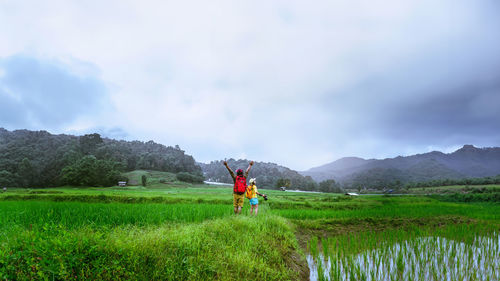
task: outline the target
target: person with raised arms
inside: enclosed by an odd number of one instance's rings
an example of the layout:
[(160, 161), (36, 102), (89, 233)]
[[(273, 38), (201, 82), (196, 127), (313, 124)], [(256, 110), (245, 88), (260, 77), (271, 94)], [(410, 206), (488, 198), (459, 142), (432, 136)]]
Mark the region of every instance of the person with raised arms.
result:
[(227, 169), (233, 179), (234, 184), (233, 191), (233, 200), (234, 212), (236, 215), (241, 213), (243, 205), (245, 192), (246, 192), (247, 184), (246, 179), (247, 181), (248, 174), (251, 168), (255, 161), (250, 161), (248, 168), (244, 173), (242, 169), (237, 169), (235, 174), (228, 165), (226, 160), (223, 163)]

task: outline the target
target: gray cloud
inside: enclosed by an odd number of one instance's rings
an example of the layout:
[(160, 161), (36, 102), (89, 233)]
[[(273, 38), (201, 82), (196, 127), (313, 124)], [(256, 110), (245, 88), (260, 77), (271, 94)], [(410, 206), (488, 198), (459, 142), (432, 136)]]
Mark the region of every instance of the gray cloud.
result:
[(0, 79), (0, 122), (4, 127), (25, 128), (39, 127), (48, 129), (70, 124), (81, 116), (95, 114), (104, 109), (105, 105), (109, 106), (108, 93), (104, 83), (96, 77), (74, 73), (68, 66), (57, 61), (45, 60), (23, 55), (16, 55), (0, 59), (0, 68), (2, 72)]
[[(24, 6), (20, 1), (0, 5), (0, 26), (13, 27), (0, 30), (0, 55), (10, 57), (2, 60), (0, 122), (21, 126), (37, 123), (40, 130), (55, 124), (63, 124), (65, 131), (88, 132), (95, 128), (102, 133), (131, 139), (154, 140), (169, 145), (178, 144), (202, 162), (234, 156), (280, 163), (296, 169), (306, 169), (344, 156), (387, 157), (436, 149), (444, 150), (470, 143), (477, 145), (500, 145), (498, 131), (499, 107), (500, 36), (499, 2), (495, 0), (451, 0), (317, 1), (313, 4), (305, 1), (204, 1), (151, 1), (136, 2), (91, 1), (83, 5), (78, 1), (46, 1)], [(68, 57), (81, 59), (101, 70), (102, 74), (80, 75), (75, 67), (51, 61), (31, 59), (31, 64), (8, 56), (26, 51), (63, 60)], [(18, 77), (7, 86), (5, 78), (13, 73)], [(127, 133), (109, 131), (105, 128), (123, 128)], [(32, 76), (40, 78), (38, 82), (25, 83)], [(16, 70), (14, 63), (31, 71)], [(108, 92), (99, 77), (112, 89)], [(55, 71), (41, 71), (43, 65)], [(5, 67), (10, 58), (12, 65)], [(42, 81), (59, 81), (46, 84)]]
[(447, 93), (438, 92), (433, 96), (410, 103), (403, 104), (398, 108), (391, 108), (385, 118), (389, 126), (383, 127), (383, 132), (406, 141), (419, 142), (445, 140), (458, 137), (466, 141), (468, 136), (497, 140), (500, 139), (500, 116), (499, 112), (500, 106), (500, 77), (489, 82), (480, 82), (459, 88)]

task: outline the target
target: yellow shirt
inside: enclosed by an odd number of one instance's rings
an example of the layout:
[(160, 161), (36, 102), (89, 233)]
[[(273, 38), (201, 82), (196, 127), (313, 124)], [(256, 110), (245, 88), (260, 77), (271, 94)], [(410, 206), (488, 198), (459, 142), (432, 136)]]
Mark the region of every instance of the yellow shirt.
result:
[(251, 198), (257, 198), (257, 186), (255, 185), (250, 185), (247, 187), (251, 188), (251, 192), (252, 192)]

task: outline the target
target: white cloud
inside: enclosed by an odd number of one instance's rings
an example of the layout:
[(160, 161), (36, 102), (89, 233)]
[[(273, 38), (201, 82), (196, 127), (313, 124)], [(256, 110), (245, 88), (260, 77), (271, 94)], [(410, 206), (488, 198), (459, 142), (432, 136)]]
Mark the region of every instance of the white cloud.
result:
[(178, 144), (201, 161), (246, 155), (252, 159), (276, 162), (298, 169), (305, 169), (344, 156), (384, 157), (436, 144), (437, 140), (429, 138), (428, 143), (398, 143), (394, 136), (377, 133), (379, 127), (386, 126), (386, 111), (409, 101), (416, 102), (457, 86), (457, 80), (467, 81), (489, 69), (496, 69), (500, 65), (499, 40), (494, 38), (500, 22), (494, 16), (491, 1), (353, 1), (160, 1), (3, 1), (0, 5), (0, 26), (10, 26), (0, 30), (0, 56), (6, 57), (19, 53), (63, 61), (74, 73), (98, 75), (108, 86), (113, 106), (105, 109), (99, 117), (84, 117), (67, 126), (67, 130), (96, 127), (123, 128), (131, 139), (154, 140), (169, 145)]

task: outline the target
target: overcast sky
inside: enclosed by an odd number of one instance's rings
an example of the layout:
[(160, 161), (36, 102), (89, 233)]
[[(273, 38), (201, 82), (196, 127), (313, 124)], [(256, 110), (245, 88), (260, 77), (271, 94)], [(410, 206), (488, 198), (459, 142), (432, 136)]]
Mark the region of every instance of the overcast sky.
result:
[(496, 0), (480, 0), (290, 1), (123, 1), (40, 1), (0, 0), (0, 126), (10, 130), (25, 128), (60, 133), (81, 134), (95, 132), (116, 139), (153, 141), (168, 145), (178, 145), (201, 162), (233, 157), (273, 162), (298, 170), (304, 170), (348, 156), (383, 158), (440, 150), (448, 153), (468, 143), (481, 147), (500, 145), (500, 2)]

